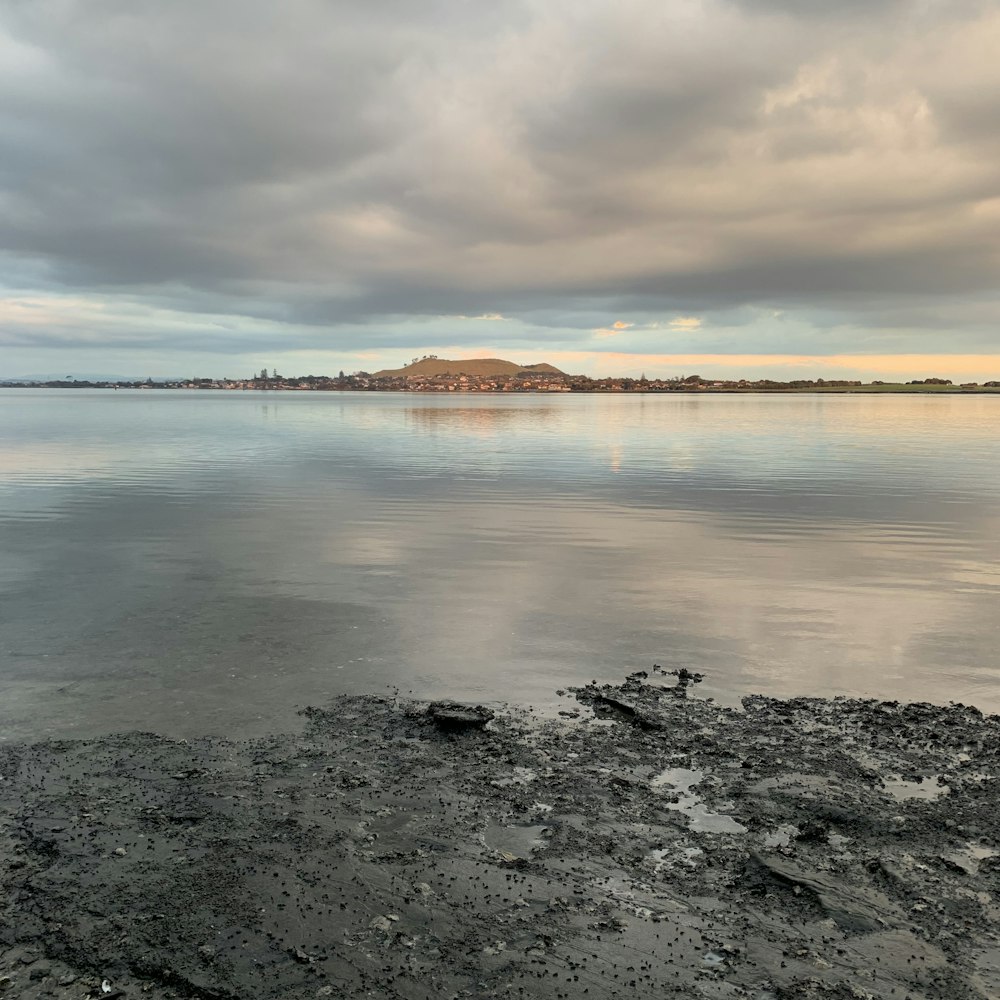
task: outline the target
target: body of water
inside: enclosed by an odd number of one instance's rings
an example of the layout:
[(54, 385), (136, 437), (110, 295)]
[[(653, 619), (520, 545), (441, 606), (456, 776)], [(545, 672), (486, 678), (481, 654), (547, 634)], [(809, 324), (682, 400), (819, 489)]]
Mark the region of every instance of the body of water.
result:
[(58, 390), (0, 390), (0, 737), (80, 736), (140, 727), (174, 735), (259, 733), (295, 725), (295, 710), (342, 692), (370, 691), (555, 705), (554, 689), (662, 664), (706, 673), (699, 694), (731, 703), (747, 692), (959, 701), (1000, 712), (1000, 397), (800, 395), (456, 395)]

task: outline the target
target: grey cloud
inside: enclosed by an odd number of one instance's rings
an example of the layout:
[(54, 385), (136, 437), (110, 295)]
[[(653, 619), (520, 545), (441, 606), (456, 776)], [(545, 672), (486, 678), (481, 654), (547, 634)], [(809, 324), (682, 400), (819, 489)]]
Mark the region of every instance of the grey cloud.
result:
[(830, 20), (848, 18), (855, 18), (860, 15), (869, 17), (882, 13), (898, 11), (910, 5), (906, 0), (730, 0), (734, 5), (749, 11), (759, 13), (779, 13), (797, 18), (804, 17), (814, 17)]
[[(867, 301), (918, 293), (957, 293), (974, 291), (989, 286), (992, 262), (982, 257), (979, 247), (956, 246), (902, 250), (894, 254), (857, 253), (840, 257), (810, 251), (795, 255), (787, 251), (777, 257), (773, 244), (749, 249), (745, 261), (736, 265), (720, 266), (711, 273), (691, 273), (640, 280), (630, 287), (654, 301), (658, 294), (669, 294), (674, 288), (688, 295), (701, 293), (703, 300), (711, 300), (714, 305), (736, 305), (756, 298), (801, 305), (830, 306), (846, 298)], [(948, 266), (942, 268), (942, 258), (947, 254)]]
[[(996, 105), (974, 86), (989, 51), (974, 39), (998, 28), (988, 4), (925, 5), (918, 16), (898, 2), (821, 4), (755, 0), (706, 2), (502, 0), (496, 4), (292, 2), (196, 5), (38, 0), (0, 12), (0, 242), (7, 285), (128, 295), (171, 310), (293, 322), (374, 345), (386, 320), (497, 312), (586, 331), (603, 315), (726, 310), (753, 303), (835, 313), (857, 324), (884, 322), (889, 313), (925, 329), (994, 285), (1000, 237), (977, 208), (1000, 194), (996, 156)], [(957, 53), (965, 58), (960, 73), (945, 70)]]

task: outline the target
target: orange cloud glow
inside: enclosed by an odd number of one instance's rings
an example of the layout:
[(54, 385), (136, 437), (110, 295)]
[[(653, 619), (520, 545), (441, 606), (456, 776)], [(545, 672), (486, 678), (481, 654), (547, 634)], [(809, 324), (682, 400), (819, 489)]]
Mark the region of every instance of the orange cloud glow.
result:
[(946, 377), (956, 382), (1000, 379), (1000, 354), (950, 354), (848, 355), (698, 354), (635, 354), (620, 352), (563, 351), (546, 353), (546, 358), (570, 371), (574, 364), (609, 375), (626, 373), (638, 369), (659, 373), (663, 377), (686, 373), (715, 374), (721, 377), (762, 377), (762, 370), (785, 378), (806, 377), (858, 378), (865, 380), (905, 381), (924, 377)]

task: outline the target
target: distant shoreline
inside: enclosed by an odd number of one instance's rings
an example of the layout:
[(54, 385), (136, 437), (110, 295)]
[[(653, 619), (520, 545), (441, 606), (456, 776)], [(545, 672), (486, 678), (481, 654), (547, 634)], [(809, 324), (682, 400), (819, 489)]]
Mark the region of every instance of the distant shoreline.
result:
[(570, 386), (557, 388), (527, 387), (505, 388), (483, 388), (472, 386), (439, 387), (394, 385), (388, 386), (352, 386), (342, 385), (320, 386), (282, 385), (181, 385), (168, 383), (38, 382), (0, 381), (1, 389), (94, 389), (131, 391), (256, 392), (300, 392), (407, 393), (425, 395), (489, 394), (517, 394), (552, 395), (559, 394), (620, 395), (627, 394), (660, 395), (666, 394), (707, 395), (846, 394), (881, 395), (897, 394), (901, 395), (926, 394), (958, 396), (1000, 394), (1000, 385), (940, 385), (892, 383), (845, 386), (838, 385), (786, 386), (765, 387), (758, 385), (745, 386), (619, 387), (584, 387)]

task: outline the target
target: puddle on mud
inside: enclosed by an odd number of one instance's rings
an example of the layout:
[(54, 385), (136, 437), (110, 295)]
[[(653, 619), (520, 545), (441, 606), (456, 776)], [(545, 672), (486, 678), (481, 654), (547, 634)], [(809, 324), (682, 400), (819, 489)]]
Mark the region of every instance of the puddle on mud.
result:
[(658, 788), (666, 786), (674, 789), (680, 794), (686, 794), (689, 789), (703, 780), (706, 772), (700, 770), (676, 767), (678, 768), (669, 768), (652, 777), (650, 781), (651, 787)]
[(1000, 856), (1000, 850), (980, 844), (969, 844), (963, 849), (944, 854), (943, 857), (971, 875), (978, 875), (981, 862)]
[(503, 855), (518, 859), (529, 859), (533, 852), (547, 847), (545, 836), (549, 828), (543, 825), (523, 826), (507, 826), (491, 823), (482, 836), (486, 847)]
[(689, 829), (694, 832), (738, 834), (747, 832), (747, 828), (730, 816), (711, 812), (690, 789), (702, 781), (706, 775), (703, 771), (685, 768), (669, 768), (652, 777), (649, 783), (653, 789), (668, 788), (678, 796), (678, 802), (667, 803), (667, 808), (683, 813), (689, 820)]
[(934, 800), (950, 792), (950, 786), (941, 781), (940, 776), (933, 775), (912, 781), (896, 777), (888, 777), (884, 779), (884, 790), (897, 801), (920, 800)]

